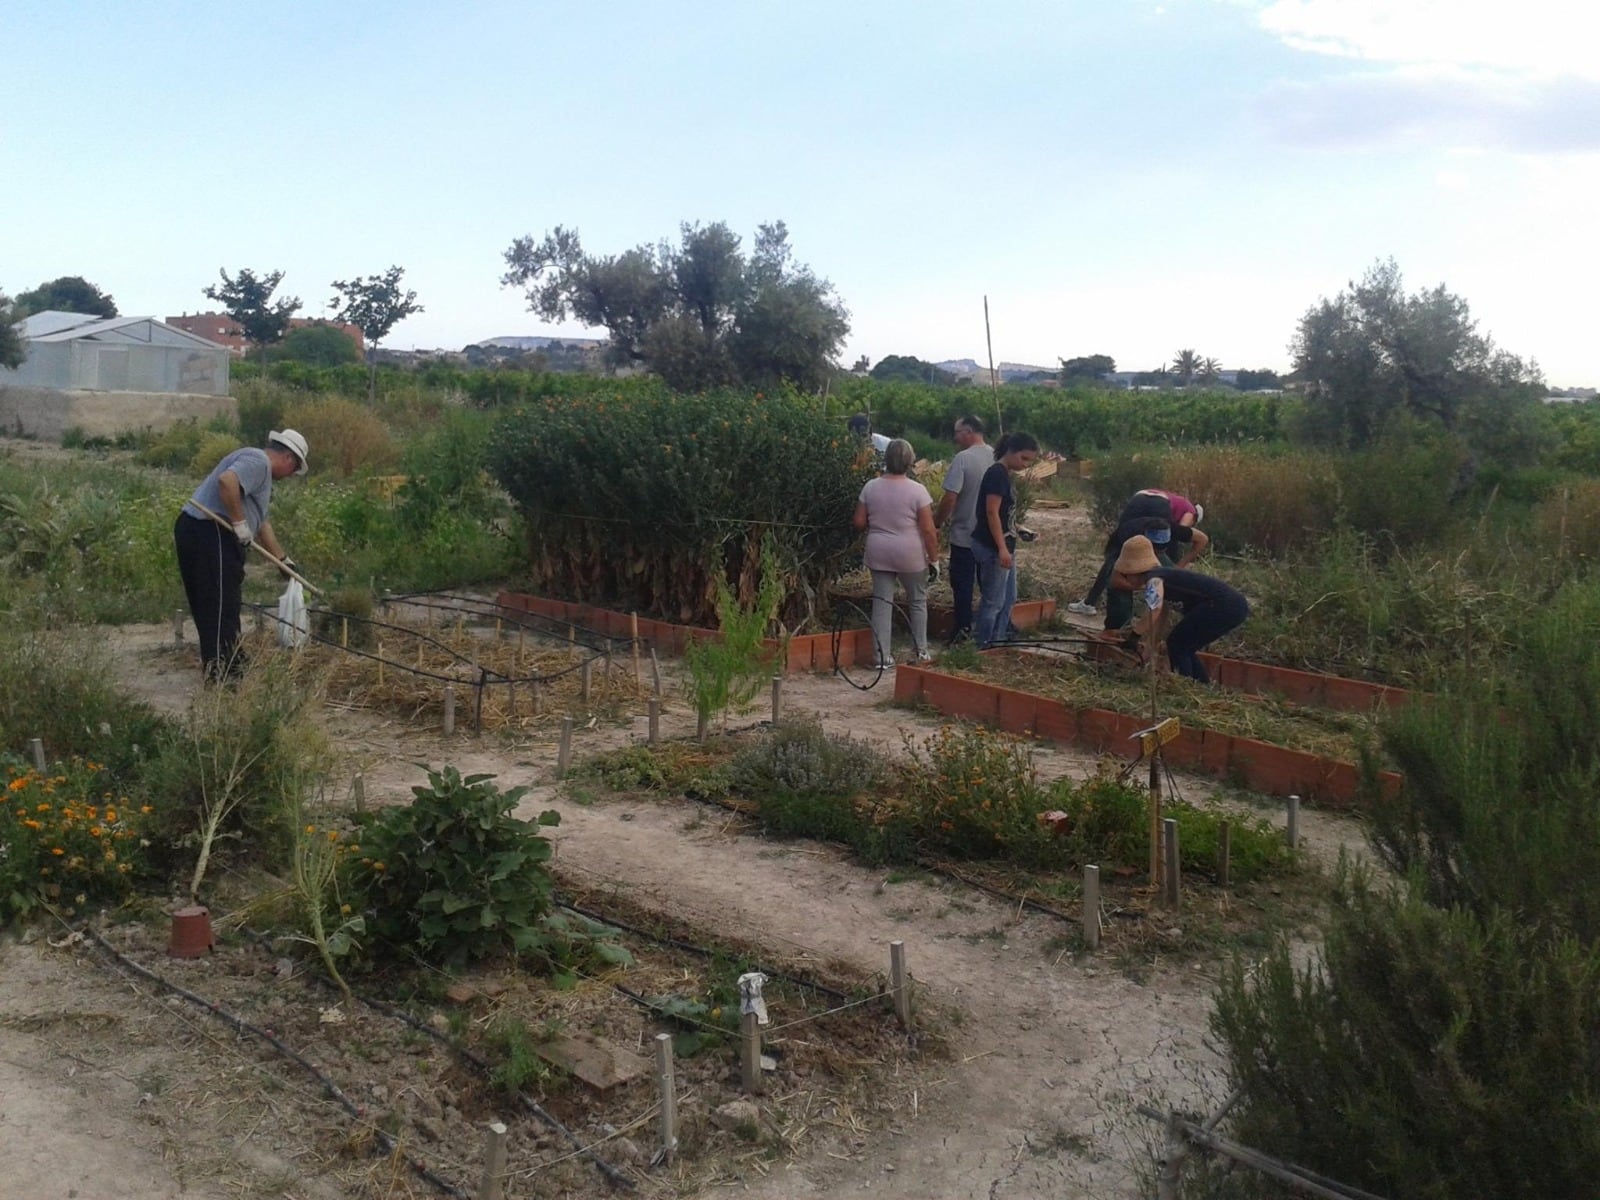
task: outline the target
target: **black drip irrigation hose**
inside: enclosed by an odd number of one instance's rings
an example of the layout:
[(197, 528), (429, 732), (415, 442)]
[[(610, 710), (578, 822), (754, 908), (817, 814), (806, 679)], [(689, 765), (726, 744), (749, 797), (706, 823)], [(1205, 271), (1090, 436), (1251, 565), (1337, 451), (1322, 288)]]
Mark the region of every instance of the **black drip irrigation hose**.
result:
[[(488, 1062), (400, 1007), (352, 990), (351, 995), (362, 1004), (396, 1020), (436, 1041), (487, 1079), (493, 1069)], [(530, 1113), (564, 1138), (595, 1165), (612, 1185), (623, 1190), (632, 1190), (636, 1185), (623, 1172), (601, 1158), (569, 1129), (545, 1109), (519, 1089), (515, 1097)], [(242, 931), (268, 950), (275, 952), (272, 935), (242, 927)], [(322, 973), (312, 972), (311, 977), (326, 990), (335, 988), (333, 982)]]
[[(303, 1069), (354, 1119), (364, 1121), (361, 1110), (335, 1083), (308, 1060), (271, 1033), (248, 1022), (218, 1005), (172, 982), (128, 958), (105, 941), (87, 922), (78, 930), (124, 968), (182, 998), (242, 1033), (247, 1033), (267, 1043), (283, 1056)], [(417, 1175), (441, 1192), (461, 1200), (473, 1200), (467, 1193), (435, 1173), (419, 1160), (403, 1152), (398, 1141), (376, 1124), (367, 1123), (387, 1154), (400, 1156)]]

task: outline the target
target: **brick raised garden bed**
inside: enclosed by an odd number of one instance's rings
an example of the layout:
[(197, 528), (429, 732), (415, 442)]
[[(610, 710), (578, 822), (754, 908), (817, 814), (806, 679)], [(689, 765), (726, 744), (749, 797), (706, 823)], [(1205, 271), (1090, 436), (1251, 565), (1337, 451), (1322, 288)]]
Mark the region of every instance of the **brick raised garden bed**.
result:
[[(501, 592), (496, 601), (504, 609), (529, 613), (585, 627), (615, 639), (633, 637), (635, 619), (631, 614), (580, 603), (554, 600), (523, 593)], [(792, 636), (784, 642), (768, 639), (767, 646), (783, 656), (787, 672), (833, 671), (835, 662), (832, 632)], [(693, 640), (717, 637), (716, 631), (641, 617), (637, 619), (637, 636), (642, 644), (676, 656)], [(874, 651), (870, 629), (848, 629), (841, 632), (837, 665), (848, 668), (871, 660)], [(1055, 599), (1019, 601), (1013, 609), (1013, 623), (1025, 630), (1052, 619), (1057, 611)], [(950, 610), (930, 610), (929, 637), (942, 636), (950, 627)]]
[[(907, 666), (896, 670), (895, 700), (925, 703), (948, 715), (984, 722), (1012, 733), (1072, 743), (1094, 751), (1116, 755), (1128, 754), (1130, 735), (1147, 725), (1149, 720), (1103, 709), (1075, 708), (1055, 699), (968, 677), (942, 673), (937, 670)], [(1351, 808), (1358, 800), (1359, 770), (1355, 765), (1249, 738), (1185, 727), (1179, 737), (1164, 748), (1171, 766), (1238, 782), (1252, 790), (1279, 796), (1296, 795), (1332, 808)], [(1398, 788), (1402, 778), (1395, 772), (1381, 773), (1385, 788)]]

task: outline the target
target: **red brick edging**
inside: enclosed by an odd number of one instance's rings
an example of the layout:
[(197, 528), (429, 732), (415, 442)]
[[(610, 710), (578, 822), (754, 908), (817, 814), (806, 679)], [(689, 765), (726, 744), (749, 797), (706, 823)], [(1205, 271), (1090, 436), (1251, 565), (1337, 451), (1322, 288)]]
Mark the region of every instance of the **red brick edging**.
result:
[[(1012, 733), (1072, 743), (1099, 752), (1126, 753), (1130, 735), (1149, 724), (1146, 720), (1107, 710), (1073, 708), (1060, 701), (971, 678), (906, 665), (895, 672), (895, 700), (909, 702), (922, 701), (949, 715), (980, 721)], [(1354, 765), (1252, 739), (1186, 727), (1164, 750), (1170, 765), (1236, 781), (1253, 790), (1277, 796), (1297, 795), (1329, 807), (1348, 808), (1357, 802), (1361, 775)], [(1385, 771), (1379, 775), (1386, 790), (1400, 787), (1400, 774)]]
[[(568, 602), (508, 591), (497, 595), (497, 605), (505, 610), (525, 612), (561, 622), (569, 622), (615, 638), (631, 638), (635, 627), (633, 615), (576, 602)], [(769, 638), (765, 644), (774, 652), (785, 655), (786, 672), (833, 671), (835, 665), (832, 633), (793, 635), (784, 641)], [(637, 635), (642, 643), (674, 655), (681, 654), (691, 641), (717, 637), (716, 631), (641, 617), (637, 618)], [(852, 629), (841, 632), (837, 665), (847, 667), (872, 660), (873, 640), (869, 629)], [(1030, 628), (1054, 618), (1057, 605), (1055, 599), (1020, 601), (1013, 608), (1013, 622), (1020, 628)], [(937, 635), (936, 614), (930, 612), (930, 634)], [(944, 627), (948, 628), (948, 613), (943, 614)]]

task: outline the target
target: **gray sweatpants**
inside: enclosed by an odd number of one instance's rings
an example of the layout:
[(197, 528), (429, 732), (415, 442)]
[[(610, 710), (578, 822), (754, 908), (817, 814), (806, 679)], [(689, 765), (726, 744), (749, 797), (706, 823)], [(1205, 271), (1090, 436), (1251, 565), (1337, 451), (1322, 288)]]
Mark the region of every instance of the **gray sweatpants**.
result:
[(892, 608), (896, 579), (906, 592), (914, 651), (919, 657), (927, 652), (927, 575), (925, 570), (900, 573), (873, 569), (871, 573), (873, 583), (872, 624), (877, 660), (884, 663), (892, 662), (891, 640), (892, 630)]

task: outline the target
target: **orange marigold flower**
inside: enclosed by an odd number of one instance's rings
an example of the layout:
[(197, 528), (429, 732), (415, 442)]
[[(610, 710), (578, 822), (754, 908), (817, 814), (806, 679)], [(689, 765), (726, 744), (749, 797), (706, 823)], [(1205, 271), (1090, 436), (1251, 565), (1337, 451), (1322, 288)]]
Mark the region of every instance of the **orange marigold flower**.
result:
[(108, 808), (105, 813), (105, 819), (109, 822), (115, 822), (117, 819), (117, 813), (115, 809)]
[(51, 811), (52, 806), (49, 802), (42, 802), (36, 806), (36, 811), (41, 812)]
[(57, 856), (62, 856), (66, 852), (60, 847), (53, 847), (51, 851), (52, 855)]
[(153, 806), (149, 805), (144, 805), (140, 807), (140, 813), (148, 815), (154, 811)]
[(41, 824), (36, 820), (30, 818), (25, 820), (21, 823), (26, 827), (34, 830), (38, 830), (42, 828)]
[(96, 825), (89, 830), (91, 837), (100, 838), (103, 834), (103, 827)]

